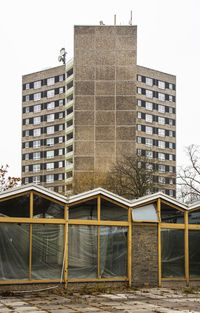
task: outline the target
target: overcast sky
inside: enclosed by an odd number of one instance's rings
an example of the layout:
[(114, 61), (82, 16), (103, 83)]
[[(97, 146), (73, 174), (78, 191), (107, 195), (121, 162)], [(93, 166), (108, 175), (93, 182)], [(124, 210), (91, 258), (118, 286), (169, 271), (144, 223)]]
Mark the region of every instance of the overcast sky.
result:
[(10, 175), (21, 176), (21, 78), (23, 74), (31, 73), (45, 68), (60, 65), (57, 60), (60, 48), (65, 47), (68, 52), (68, 58), (73, 57), (73, 25), (99, 25), (100, 19), (107, 25), (113, 25), (115, 13), (117, 16), (117, 24), (127, 25), (130, 18), (130, 11), (133, 10), (133, 24), (138, 26), (138, 43), (137, 64), (172, 74), (177, 75), (177, 165), (181, 165), (184, 161), (184, 147), (193, 144), (200, 144), (200, 98), (198, 93), (200, 69), (200, 0), (126, 0), (122, 1), (68, 0), (2, 0), (0, 6), (0, 86), (1, 90), (0, 107), (0, 164), (10, 164)]

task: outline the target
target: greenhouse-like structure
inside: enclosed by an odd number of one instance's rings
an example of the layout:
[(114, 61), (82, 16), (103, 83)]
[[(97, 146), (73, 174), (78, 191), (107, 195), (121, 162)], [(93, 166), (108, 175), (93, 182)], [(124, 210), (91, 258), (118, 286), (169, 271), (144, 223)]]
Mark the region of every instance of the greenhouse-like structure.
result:
[(140, 285), (165, 286), (166, 282), (178, 282), (184, 285), (200, 284), (200, 201), (188, 206), (162, 193), (158, 193), (130, 201), (100, 188), (77, 195), (68, 198), (37, 185), (30, 184), (0, 193), (0, 284), (5, 285), (62, 282), (66, 288), (75, 282), (126, 282), (128, 286)]

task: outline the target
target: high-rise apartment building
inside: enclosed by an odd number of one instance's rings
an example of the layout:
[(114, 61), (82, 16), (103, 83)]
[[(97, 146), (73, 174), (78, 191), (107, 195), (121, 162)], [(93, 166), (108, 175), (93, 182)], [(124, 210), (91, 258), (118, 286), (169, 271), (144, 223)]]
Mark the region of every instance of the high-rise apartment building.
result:
[(97, 172), (104, 172), (109, 170), (114, 162), (125, 155), (142, 155), (148, 158), (146, 165), (147, 169), (154, 169), (155, 191), (161, 190), (172, 196), (175, 196), (176, 157), (176, 80), (175, 76), (164, 73), (137, 65), (137, 26), (75, 26), (74, 33), (74, 60), (62, 66), (23, 76), (23, 114), (22, 147), (22, 177), (24, 183), (36, 182), (56, 191), (65, 192), (70, 190), (74, 182), (78, 183), (80, 175), (90, 175)]

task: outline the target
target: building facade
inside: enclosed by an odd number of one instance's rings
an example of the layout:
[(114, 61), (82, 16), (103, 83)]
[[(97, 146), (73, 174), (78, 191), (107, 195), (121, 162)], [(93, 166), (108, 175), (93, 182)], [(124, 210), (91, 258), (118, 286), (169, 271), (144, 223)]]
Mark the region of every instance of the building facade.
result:
[[(78, 184), (80, 177), (109, 171), (113, 164), (125, 155), (139, 155), (146, 156), (148, 160), (146, 164), (147, 169), (154, 170), (155, 191), (163, 191), (170, 195), (175, 197), (176, 156), (176, 80), (175, 76), (164, 73), (137, 65), (137, 26), (74, 26), (74, 60), (62, 66), (23, 76), (23, 120), (22, 143), (22, 177), (24, 183), (35, 182), (59, 192), (67, 192), (71, 190), (73, 182)], [(40, 147), (36, 147), (36, 141), (40, 141)], [(40, 105), (40, 112), (36, 111)], [(64, 77), (60, 82), (60, 76)], [(61, 99), (63, 104), (59, 105)]]

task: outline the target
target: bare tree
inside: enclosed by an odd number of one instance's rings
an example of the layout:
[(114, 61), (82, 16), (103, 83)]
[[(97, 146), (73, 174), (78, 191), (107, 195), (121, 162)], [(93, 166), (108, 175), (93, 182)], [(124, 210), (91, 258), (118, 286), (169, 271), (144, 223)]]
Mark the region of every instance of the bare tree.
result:
[(20, 178), (16, 177), (12, 177), (8, 175), (8, 165), (5, 166), (1, 165), (0, 168), (0, 192), (4, 191), (11, 188), (16, 187), (21, 180)]
[(178, 172), (177, 177), (177, 181), (179, 188), (178, 195), (179, 199), (186, 203), (195, 201), (199, 199), (200, 199), (200, 146), (196, 145), (191, 145), (187, 147), (186, 148), (186, 153), (188, 161), (188, 165), (181, 167)]

